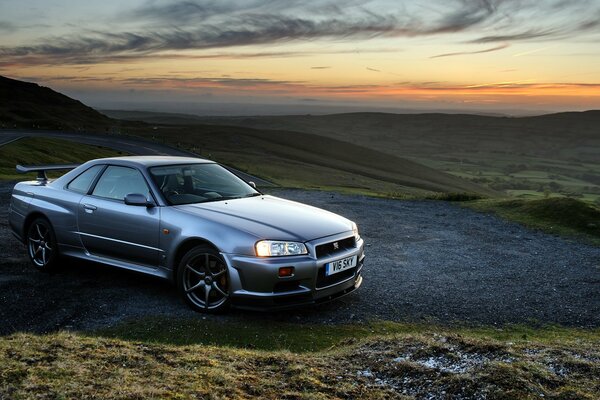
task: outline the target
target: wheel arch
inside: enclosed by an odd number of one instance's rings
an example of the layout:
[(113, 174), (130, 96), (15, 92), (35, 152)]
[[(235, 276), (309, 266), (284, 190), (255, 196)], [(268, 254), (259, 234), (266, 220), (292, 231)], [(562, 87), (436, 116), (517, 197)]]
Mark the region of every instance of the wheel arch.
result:
[(219, 248), (215, 244), (208, 240), (200, 237), (192, 237), (186, 239), (179, 244), (175, 250), (175, 254), (173, 258), (171, 263), (172, 267), (172, 271), (171, 278), (174, 282), (176, 279), (180, 262), (186, 253), (195, 247), (201, 245), (207, 245), (220, 252)]
[(40, 211), (36, 210), (28, 214), (25, 219), (23, 223), (23, 239), (24, 243), (27, 239), (26, 239), (28, 231), (30, 226), (33, 221), (39, 218), (43, 218), (48, 221), (51, 226), (51, 223), (49, 219), (45, 214)]

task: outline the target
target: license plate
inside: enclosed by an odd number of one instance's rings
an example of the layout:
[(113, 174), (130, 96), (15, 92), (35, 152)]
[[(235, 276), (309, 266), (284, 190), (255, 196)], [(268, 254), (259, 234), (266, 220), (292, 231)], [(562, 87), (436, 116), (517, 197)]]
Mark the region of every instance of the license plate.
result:
[(335, 274), (343, 271), (347, 269), (355, 267), (357, 264), (357, 255), (350, 257), (330, 262), (325, 264), (326, 274), (327, 276)]

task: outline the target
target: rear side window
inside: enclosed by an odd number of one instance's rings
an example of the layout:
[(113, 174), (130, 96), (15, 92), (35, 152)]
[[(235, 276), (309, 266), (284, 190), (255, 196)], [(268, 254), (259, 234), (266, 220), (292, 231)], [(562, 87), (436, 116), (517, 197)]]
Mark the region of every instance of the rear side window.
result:
[(82, 173), (73, 180), (67, 185), (67, 188), (72, 191), (83, 194), (87, 193), (92, 183), (97, 175), (104, 166), (102, 165), (97, 165), (91, 167)]
[(127, 167), (113, 166), (109, 166), (102, 175), (98, 181), (93, 191), (93, 195), (106, 198), (118, 200), (123, 200), (127, 194), (142, 194), (148, 198), (149, 196), (149, 189), (143, 176), (137, 169)]

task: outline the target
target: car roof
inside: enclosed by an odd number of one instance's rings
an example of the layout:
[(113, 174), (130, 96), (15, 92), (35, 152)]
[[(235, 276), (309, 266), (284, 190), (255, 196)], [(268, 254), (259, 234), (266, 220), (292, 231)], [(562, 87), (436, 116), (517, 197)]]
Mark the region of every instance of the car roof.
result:
[(214, 161), (200, 158), (190, 157), (168, 156), (126, 156), (122, 157), (115, 157), (98, 159), (94, 160), (94, 163), (109, 163), (121, 165), (134, 165), (148, 167), (179, 164), (197, 164), (214, 163)]

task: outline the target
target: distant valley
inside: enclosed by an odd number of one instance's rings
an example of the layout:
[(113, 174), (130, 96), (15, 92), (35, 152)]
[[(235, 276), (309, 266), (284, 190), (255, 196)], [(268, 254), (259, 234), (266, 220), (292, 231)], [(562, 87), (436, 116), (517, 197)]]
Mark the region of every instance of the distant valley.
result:
[(203, 117), (186, 114), (109, 110), (97, 111), (56, 91), (31, 83), (0, 77), (0, 127), (6, 129), (44, 129), (102, 133), (112, 135), (135, 135), (169, 144), (232, 166), (285, 187), (299, 187), (404, 198), (433, 196), (437, 193), (470, 193), (477, 196), (532, 198), (564, 196), (600, 203), (600, 111), (551, 114), (542, 116), (513, 118), (509, 117), (434, 113), (424, 114), (354, 113), (322, 115), (223, 117)]
[(486, 196), (495, 195), (494, 191), (472, 182), (407, 159), (335, 138), (303, 132), (256, 129), (250, 127), (228, 126), (207, 123), (160, 121), (154, 122), (131, 120), (108, 113), (104, 114), (90, 108), (77, 101), (52, 90), (35, 84), (2, 78), (0, 82), (0, 126), (5, 128), (66, 130), (71, 131), (98, 132), (113, 135), (134, 135), (162, 142), (194, 152), (204, 157), (215, 160), (271, 181), (281, 186), (338, 190), (346, 192), (371, 194), (395, 197), (425, 196), (441, 192), (463, 192)]
[(202, 117), (190, 115), (123, 111), (106, 111), (107, 115), (153, 123), (180, 124), (184, 125), (205, 124), (242, 127), (272, 131), (282, 130), (313, 134), (344, 141), (392, 155), (409, 159), (497, 191), (524, 198), (536, 198), (556, 195), (576, 197), (598, 203), (600, 196), (600, 111), (549, 114), (541, 116), (516, 118), (455, 114), (406, 114), (360, 113), (322, 115), (261, 116), (239, 117)]

